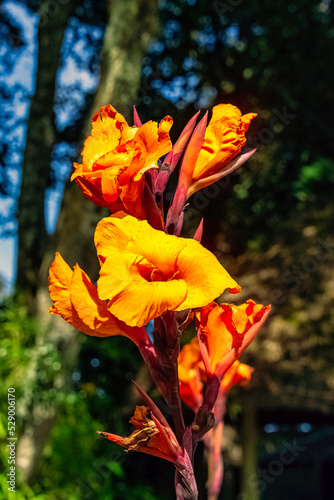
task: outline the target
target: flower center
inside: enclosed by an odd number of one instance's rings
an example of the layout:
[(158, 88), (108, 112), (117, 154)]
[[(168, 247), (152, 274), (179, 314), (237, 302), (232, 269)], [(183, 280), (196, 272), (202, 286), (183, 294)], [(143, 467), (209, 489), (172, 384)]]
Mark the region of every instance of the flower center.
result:
[(169, 274), (164, 273), (158, 268), (153, 264), (143, 257), (141, 257), (134, 263), (139, 273), (146, 281), (151, 282), (166, 282), (171, 281), (177, 277), (181, 272), (178, 270), (172, 273), (167, 273)]

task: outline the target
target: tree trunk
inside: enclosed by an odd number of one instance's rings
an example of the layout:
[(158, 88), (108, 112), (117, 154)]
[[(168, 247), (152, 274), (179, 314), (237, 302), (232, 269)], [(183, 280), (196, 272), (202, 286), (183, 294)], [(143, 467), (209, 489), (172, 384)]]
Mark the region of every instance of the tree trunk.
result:
[(132, 120), (132, 108), (136, 98), (140, 84), (142, 59), (154, 34), (156, 34), (158, 26), (157, 0), (135, 0), (124, 2), (124, 0), (118, 0), (111, 3), (112, 7), (109, 14), (109, 20), (105, 35), (105, 41), (102, 54), (101, 75), (99, 89), (94, 99), (93, 110), (98, 110), (102, 105), (112, 103), (128, 119)]
[(22, 180), (18, 219), (19, 250), (17, 284), (17, 288), (26, 294), (29, 308), (34, 312), (33, 299), (39, 285), (38, 278), (38, 272), (45, 252), (47, 237), (44, 219), (44, 195), (49, 179), (50, 163), (51, 155), (55, 140), (55, 125), (53, 103), (56, 75), (59, 64), (61, 46), (69, 17), (75, 6), (77, 1), (67, 2), (59, 9), (48, 16), (42, 12), (47, 12), (49, 1), (45, 0), (40, 4), (41, 20), (38, 32), (38, 52), (37, 71), (35, 95), (32, 99), (28, 123), (26, 145), (23, 165)]

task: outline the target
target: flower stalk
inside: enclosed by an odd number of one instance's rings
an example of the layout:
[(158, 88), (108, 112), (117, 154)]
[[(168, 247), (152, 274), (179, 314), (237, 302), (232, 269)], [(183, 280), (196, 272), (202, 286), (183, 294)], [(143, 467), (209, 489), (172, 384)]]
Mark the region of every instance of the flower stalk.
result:
[(224, 417), (226, 409), (227, 393), (226, 391), (220, 391), (219, 395), (216, 401), (214, 413), (215, 417), (215, 423), (213, 428), (208, 432), (204, 438), (204, 444), (207, 450), (208, 474), (207, 486), (208, 494), (208, 500), (217, 500), (220, 492), (223, 481), (224, 467), (222, 452), (222, 445), (224, 425)]

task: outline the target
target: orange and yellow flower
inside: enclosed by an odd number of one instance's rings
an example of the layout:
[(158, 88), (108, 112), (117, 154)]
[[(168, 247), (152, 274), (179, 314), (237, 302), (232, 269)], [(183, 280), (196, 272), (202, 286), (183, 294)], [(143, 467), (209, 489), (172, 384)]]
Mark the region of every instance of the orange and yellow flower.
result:
[(84, 333), (91, 336), (105, 337), (119, 335), (128, 337), (139, 346), (147, 343), (148, 337), (145, 328), (131, 327), (121, 321), (111, 314), (107, 307), (107, 302), (100, 299), (97, 293), (97, 286), (93, 284), (87, 275), (76, 265), (73, 271), (63, 259), (59, 253), (56, 253), (56, 257), (50, 268), (49, 277), (49, 286), (50, 296), (54, 304), (50, 307), (49, 312), (60, 316), (75, 328)]
[(98, 294), (100, 299), (108, 302), (107, 306), (110, 313), (131, 326), (143, 326), (167, 310), (177, 311), (204, 306), (223, 293), (226, 288), (235, 293), (241, 289), (221, 265), (214, 255), (195, 240), (176, 237), (154, 229), (145, 221), (120, 213), (104, 219), (98, 224), (95, 235), (95, 243), (101, 267), (98, 283)]
[(120, 445), (127, 451), (133, 450), (160, 457), (176, 464), (183, 457), (183, 453), (173, 432), (165, 420), (161, 422), (161, 418), (156, 417), (149, 407), (143, 406), (137, 406), (134, 415), (130, 421), (137, 429), (132, 432), (130, 436), (124, 438), (117, 435), (105, 432), (98, 432), (104, 437)]
[(219, 306), (214, 302), (202, 308), (196, 314), (198, 338), (203, 359), (208, 376), (215, 375), (221, 379), (224, 374), (228, 369), (241, 354), (255, 337), (270, 313), (270, 306), (264, 306), (249, 299), (247, 302), (239, 306), (231, 304), (222, 304)]
[(253, 368), (246, 364), (240, 363), (237, 359), (230, 368), (226, 371), (224, 375), (221, 383), (220, 390), (227, 392), (235, 385), (243, 386), (248, 385), (251, 379), (251, 376), (253, 372)]
[(101, 108), (101, 116), (97, 112), (92, 119), (92, 132), (85, 142), (82, 154), (83, 164), (74, 163), (75, 172), (72, 177), (82, 189), (84, 195), (98, 205), (109, 207), (112, 212), (123, 210), (142, 219), (147, 219), (147, 204), (144, 194), (144, 184), (143, 175), (147, 170), (158, 167), (159, 158), (169, 152), (172, 146), (169, 136), (169, 131), (172, 125), (172, 117), (166, 116), (159, 124), (151, 120), (139, 127), (130, 127), (122, 115), (115, 110), (110, 104)]
[[(206, 370), (202, 358), (199, 343), (197, 337), (194, 337), (189, 344), (184, 345), (180, 352), (178, 359), (178, 369), (180, 390), (180, 394), (183, 401), (196, 413), (203, 403), (203, 388), (206, 381)], [(226, 393), (235, 385), (247, 385), (250, 381), (253, 370), (251, 367), (236, 360), (223, 376), (220, 386), (219, 391)]]
[(214, 107), (211, 119), (206, 129), (206, 117), (200, 122), (194, 132), (184, 156), (180, 171), (179, 186), (184, 186), (187, 192), (186, 198), (188, 198), (197, 191), (215, 182), (225, 175), (224, 169), (240, 152), (246, 141), (245, 134), (249, 126), (252, 119), (258, 115), (251, 113), (243, 115), (238, 108), (230, 104), (221, 104)]

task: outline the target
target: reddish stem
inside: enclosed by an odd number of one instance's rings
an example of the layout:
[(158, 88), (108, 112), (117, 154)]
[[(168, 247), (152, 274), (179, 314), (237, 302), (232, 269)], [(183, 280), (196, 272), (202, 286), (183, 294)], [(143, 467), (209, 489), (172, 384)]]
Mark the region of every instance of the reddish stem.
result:
[(224, 424), (224, 418), (226, 406), (226, 399), (227, 395), (225, 391), (220, 390), (214, 409), (215, 421), (215, 425), (204, 439), (204, 443), (208, 450), (208, 481), (207, 485), (208, 493), (208, 500), (217, 500), (220, 492), (223, 480), (224, 469), (222, 451), (222, 440)]

